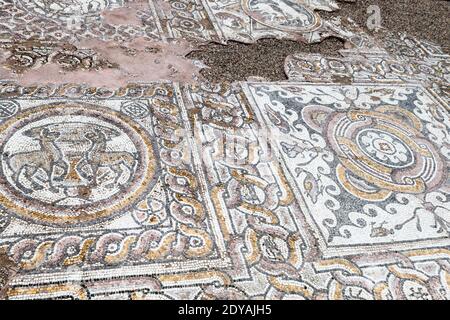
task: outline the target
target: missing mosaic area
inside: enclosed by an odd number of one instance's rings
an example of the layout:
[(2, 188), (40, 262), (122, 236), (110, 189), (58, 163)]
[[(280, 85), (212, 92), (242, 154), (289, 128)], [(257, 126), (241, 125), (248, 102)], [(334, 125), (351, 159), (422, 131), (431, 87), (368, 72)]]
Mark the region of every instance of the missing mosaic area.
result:
[(449, 73), (449, 56), (443, 53), (440, 47), (425, 41), (421, 41), (403, 34), (396, 34), (392, 33), (386, 35), (383, 42), (378, 47), (387, 49), (379, 51), (362, 51), (353, 49), (347, 50), (340, 50), (342, 57), (331, 57), (323, 55), (305, 55), (295, 54), (286, 58), (285, 71), (291, 81), (325, 82), (350, 84), (354, 83), (373, 82), (398, 84), (403, 83), (419, 83), (432, 90), (437, 98), (444, 100), (444, 105), (448, 105), (449, 98), (448, 91)]

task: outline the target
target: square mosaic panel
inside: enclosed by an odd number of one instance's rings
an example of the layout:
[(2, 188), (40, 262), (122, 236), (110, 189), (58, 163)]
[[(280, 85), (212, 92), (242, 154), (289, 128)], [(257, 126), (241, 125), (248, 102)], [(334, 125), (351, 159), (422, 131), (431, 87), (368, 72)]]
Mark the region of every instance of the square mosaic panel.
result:
[(351, 86), (330, 84), (291, 83), (252, 83), (245, 85), (247, 94), (263, 120), (271, 128), (273, 141), (279, 150), (279, 159), (289, 173), (290, 181), (309, 226), (316, 232), (324, 256), (335, 256), (359, 253), (450, 246), (450, 187), (449, 178), (450, 140), (450, 119), (445, 107), (423, 88), (416, 85), (398, 85), (394, 86), (365, 84)]
[(132, 98), (132, 90), (112, 94), (107, 97), (54, 95), (40, 98), (25, 95), (11, 99), (3, 97), (0, 101), (0, 135), (2, 160), (0, 195), (1, 211), (0, 248), (7, 253), (15, 263), (21, 266), (21, 274), (14, 279), (14, 285), (56, 282), (78, 277), (93, 280), (110, 276), (119, 277), (177, 273), (225, 268), (231, 264), (225, 249), (224, 235), (210, 195), (210, 188), (201, 171), (201, 161), (191, 136), (188, 121), (182, 121), (185, 111), (177, 95), (179, 91), (175, 85), (162, 83), (147, 86), (144, 95)]

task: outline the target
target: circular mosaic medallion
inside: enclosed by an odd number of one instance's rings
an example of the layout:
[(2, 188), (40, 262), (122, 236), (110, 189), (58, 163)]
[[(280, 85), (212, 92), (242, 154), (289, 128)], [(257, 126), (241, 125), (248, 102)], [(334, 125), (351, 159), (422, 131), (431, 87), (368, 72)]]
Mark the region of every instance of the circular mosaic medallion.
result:
[(110, 6), (112, 1), (114, 4), (118, 0), (19, 0), (22, 6), (32, 13), (49, 18), (67, 18), (80, 17), (95, 16), (101, 14), (99, 13)]
[(318, 29), (321, 25), (321, 19), (313, 10), (297, 1), (291, 0), (243, 0), (242, 5), (243, 9), (251, 18), (260, 23), (267, 26), (284, 31), (293, 32), (310, 32)]
[(98, 222), (124, 211), (144, 194), (154, 183), (157, 163), (155, 159), (152, 143), (143, 129), (120, 113), (103, 107), (81, 104), (64, 103), (47, 105), (23, 111), (18, 117), (12, 118), (0, 126), (1, 151), (2, 155), (0, 170), (0, 202), (11, 212), (19, 217), (31, 219), (37, 223), (53, 225), (73, 225)]

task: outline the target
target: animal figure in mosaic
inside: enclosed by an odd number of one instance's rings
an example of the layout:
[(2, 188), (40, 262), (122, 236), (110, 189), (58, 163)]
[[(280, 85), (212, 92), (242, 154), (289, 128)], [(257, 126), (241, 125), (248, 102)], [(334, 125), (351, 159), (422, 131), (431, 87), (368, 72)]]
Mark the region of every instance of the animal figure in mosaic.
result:
[(107, 151), (107, 136), (100, 130), (95, 130), (95, 132), (89, 132), (84, 136), (91, 141), (91, 146), (84, 156), (83, 162), (89, 165), (91, 169), (92, 175), (89, 179), (94, 185), (98, 183), (97, 179), (100, 168), (109, 168), (115, 175), (114, 180), (108, 187), (115, 187), (124, 173), (122, 166), (126, 167), (129, 173), (129, 177), (127, 182), (132, 178), (137, 159), (136, 156), (129, 152), (123, 151)]
[[(44, 186), (38, 182), (34, 177), (39, 170), (44, 171), (48, 178), (51, 192), (58, 192), (58, 190), (53, 184), (53, 180), (60, 180), (64, 178), (68, 170), (68, 165), (63, 159), (63, 154), (55, 143), (60, 136), (60, 132), (53, 132), (46, 128), (37, 128), (26, 131), (24, 134), (39, 141), (40, 149), (41, 150), (22, 152), (11, 155), (6, 159), (8, 165), (14, 173), (12, 177), (17, 187), (25, 193), (30, 193), (36, 190), (40, 190), (44, 189)], [(54, 179), (53, 174), (54, 168), (57, 166), (63, 169), (64, 173)], [(24, 185), (19, 178), (23, 175), (31, 185), (31, 189)]]
[[(317, 202), (319, 195), (322, 195), (325, 188), (324, 186), (319, 183), (321, 183), (320, 176), (316, 179), (312, 173), (306, 171), (302, 171), (306, 174), (305, 179), (303, 182), (303, 186), (305, 191), (305, 195), (310, 198), (313, 203), (317, 203)], [(296, 172), (301, 172), (298, 170), (296, 170)]]

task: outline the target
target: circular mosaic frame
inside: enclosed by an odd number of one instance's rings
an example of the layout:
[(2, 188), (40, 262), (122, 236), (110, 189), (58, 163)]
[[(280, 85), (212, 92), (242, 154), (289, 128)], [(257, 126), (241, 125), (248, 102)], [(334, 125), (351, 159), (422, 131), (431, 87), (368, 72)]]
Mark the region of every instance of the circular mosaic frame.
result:
[[(261, 24), (275, 29), (287, 32), (292, 32), (301, 33), (312, 32), (318, 29), (322, 26), (322, 21), (319, 15), (311, 9), (305, 5), (299, 3), (295, 3), (295, 5), (300, 7), (308, 12), (315, 19), (314, 23), (307, 27), (302, 27), (298, 26), (294, 27), (289, 27), (278, 25), (280, 24), (271, 23), (263, 19), (261, 15), (256, 13), (252, 10), (250, 2), (254, 0), (242, 0), (241, 5), (244, 12), (251, 18)], [(285, 1), (281, 0), (279, 1)]]
[(9, 119), (0, 125), (0, 137), (3, 142), (0, 151), (4, 158), (4, 147), (13, 134), (22, 127), (31, 122), (40, 120), (45, 117), (54, 116), (88, 115), (112, 123), (123, 130), (132, 140), (137, 147), (138, 159), (133, 178), (128, 186), (112, 197), (87, 205), (76, 205), (65, 208), (49, 204), (29, 197), (10, 184), (1, 165), (0, 170), (0, 202), (7, 212), (21, 219), (29, 220), (38, 224), (53, 226), (73, 226), (98, 223), (117, 216), (127, 211), (137, 202), (143, 199), (156, 182), (156, 175), (159, 171), (156, 155), (155, 145), (142, 127), (119, 112), (100, 106), (76, 102), (78, 103), (54, 103), (24, 110), (19, 115)]

